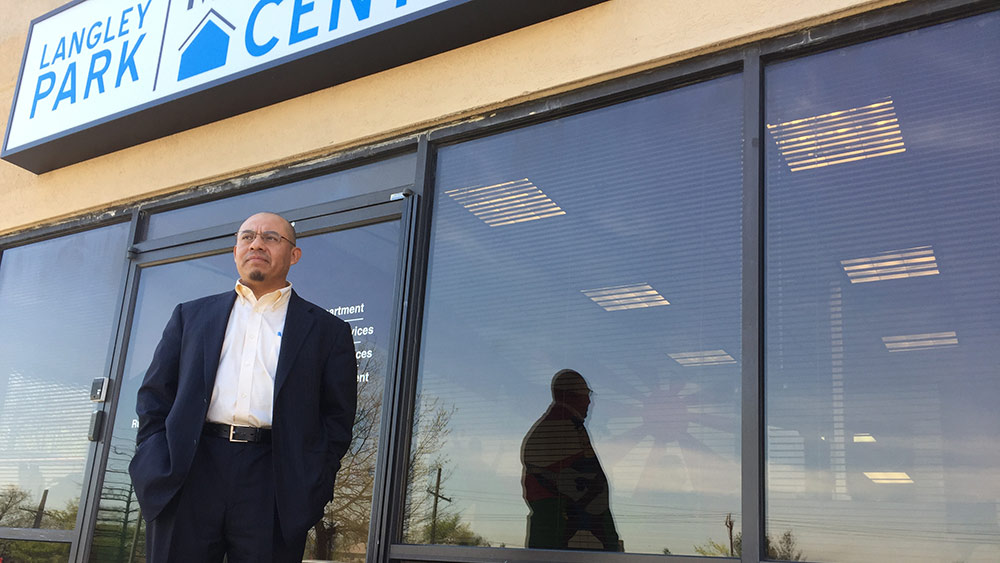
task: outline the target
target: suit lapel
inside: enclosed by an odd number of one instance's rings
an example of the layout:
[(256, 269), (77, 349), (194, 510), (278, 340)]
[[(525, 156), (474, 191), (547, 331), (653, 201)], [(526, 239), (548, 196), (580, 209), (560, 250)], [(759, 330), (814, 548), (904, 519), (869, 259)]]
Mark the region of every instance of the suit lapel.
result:
[(277, 398), (281, 388), (288, 376), (293, 363), (314, 321), (313, 315), (310, 307), (305, 300), (301, 299), (293, 290), (290, 298), (284, 326), (282, 336), (275, 378), (274, 397)]
[(204, 311), (206, 319), (204, 337), (204, 373), (206, 397), (211, 397), (218, 368), (226, 329), (230, 313), (237, 296), (235, 290), (218, 296), (208, 302)]

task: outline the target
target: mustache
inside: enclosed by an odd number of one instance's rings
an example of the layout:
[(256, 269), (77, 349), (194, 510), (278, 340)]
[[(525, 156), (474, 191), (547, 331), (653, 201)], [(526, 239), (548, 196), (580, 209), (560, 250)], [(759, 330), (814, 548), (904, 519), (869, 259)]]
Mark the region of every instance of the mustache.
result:
[(270, 261), (268, 256), (266, 254), (258, 252), (253, 252), (247, 254), (244, 258), (244, 263), (252, 259), (257, 258), (262, 259), (268, 262)]

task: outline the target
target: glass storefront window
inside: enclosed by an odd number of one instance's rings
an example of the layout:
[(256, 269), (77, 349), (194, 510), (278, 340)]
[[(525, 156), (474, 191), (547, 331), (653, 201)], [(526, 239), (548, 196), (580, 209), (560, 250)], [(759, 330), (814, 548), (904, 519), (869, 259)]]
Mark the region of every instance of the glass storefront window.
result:
[(415, 154), (411, 153), (340, 171), (294, 182), (273, 188), (235, 196), (194, 206), (154, 214), (150, 217), (146, 237), (150, 240), (201, 229), (211, 226), (240, 221), (261, 210), (281, 211), (301, 208), (413, 183), (415, 175), (417, 158)]
[[(305, 558), (316, 561), (362, 562), (366, 555), (382, 406), (382, 396), (387, 368), (396, 268), (398, 260), (399, 220), (395, 220), (297, 239), (304, 256), (288, 273), (297, 294), (331, 311), (352, 324), (359, 364), (358, 407), (352, 444), (342, 462), (333, 499), (327, 506), (323, 517), (309, 533)], [(177, 303), (232, 289), (238, 277), (231, 252), (144, 268), (141, 274), (130, 342), (92, 547), (91, 562), (145, 562), (145, 528), (127, 471), (134, 452), (138, 422), (135, 412), (137, 392), (169, 315)]]
[(742, 78), (729, 76), (665, 93), (444, 148), (439, 151), (428, 281), (404, 520), (405, 542), (662, 553), (716, 553), (715, 544), (729, 546), (727, 519), (740, 531), (741, 177)]
[(998, 413), (1000, 350), (1000, 159), (1000, 14), (993, 13), (769, 66), (766, 70), (766, 304), (765, 397), (767, 434), (766, 527), (775, 558), (821, 561), (1000, 561), (1000, 417)]
[(88, 428), (94, 405), (89, 401), (91, 380), (108, 375), (109, 344), (112, 340), (125, 258), (128, 224), (119, 224), (5, 250), (0, 258), (0, 500), (0, 527), (74, 529), (76, 521), (90, 446)]

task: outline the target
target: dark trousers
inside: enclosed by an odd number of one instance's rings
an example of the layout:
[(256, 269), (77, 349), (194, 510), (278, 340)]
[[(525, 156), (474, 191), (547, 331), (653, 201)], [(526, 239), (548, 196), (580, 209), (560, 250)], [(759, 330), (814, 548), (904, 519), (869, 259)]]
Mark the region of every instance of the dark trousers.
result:
[(271, 448), (270, 444), (232, 443), (224, 438), (203, 436), (186, 480), (178, 494), (147, 528), (147, 562), (152, 563), (221, 563), (225, 555), (228, 563), (299, 563), (304, 553), (305, 535), (290, 541), (282, 535), (276, 513)]

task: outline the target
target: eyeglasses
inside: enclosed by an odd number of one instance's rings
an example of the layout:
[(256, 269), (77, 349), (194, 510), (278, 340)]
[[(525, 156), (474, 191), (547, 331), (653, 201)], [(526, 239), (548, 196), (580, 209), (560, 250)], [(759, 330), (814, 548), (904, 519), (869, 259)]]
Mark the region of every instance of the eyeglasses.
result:
[(259, 236), (265, 244), (271, 246), (278, 245), (283, 240), (288, 242), (295, 248), (295, 243), (291, 240), (273, 231), (256, 232), (256, 231), (245, 230), (237, 233), (237, 245), (242, 246), (249, 246)]

